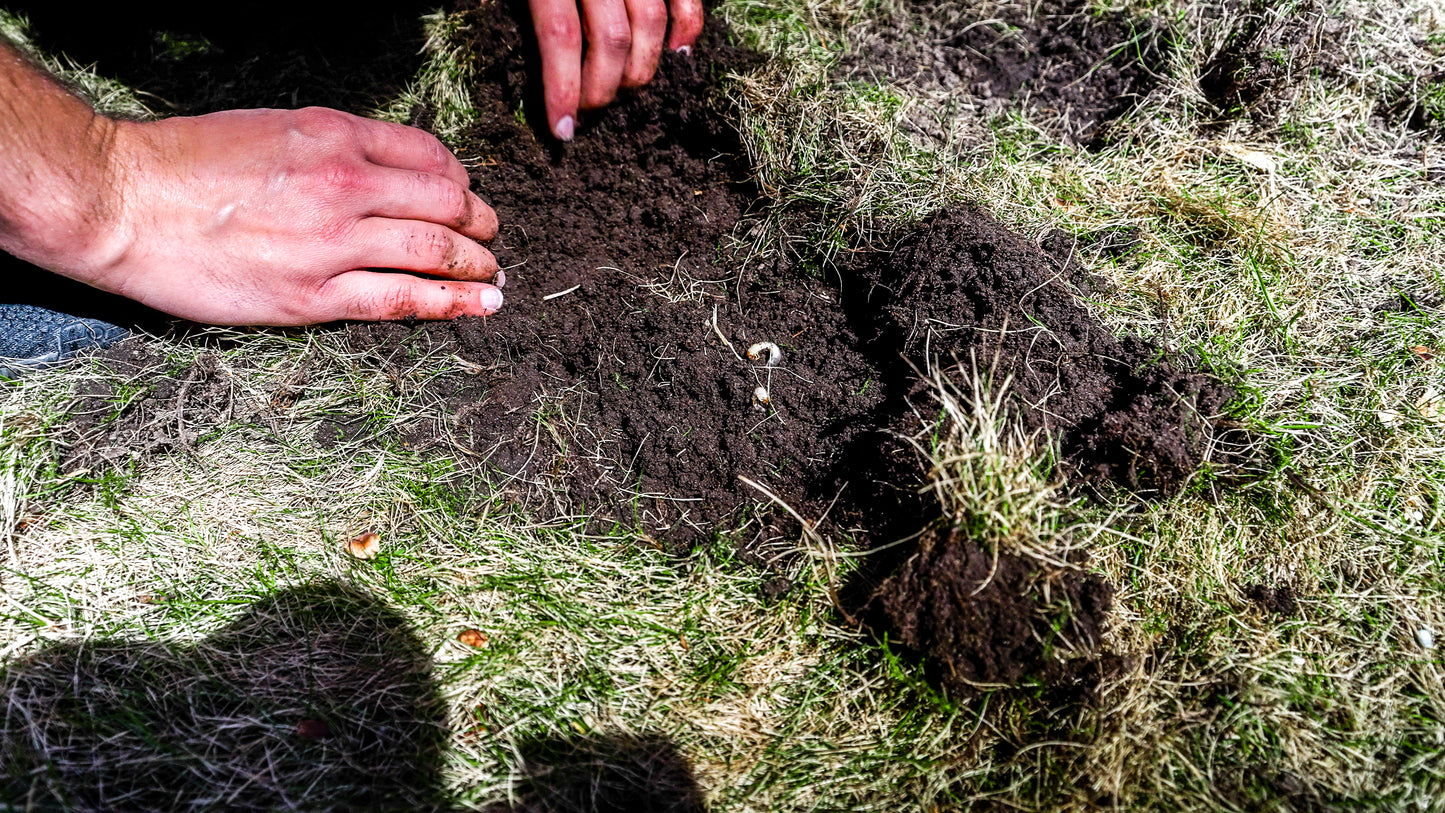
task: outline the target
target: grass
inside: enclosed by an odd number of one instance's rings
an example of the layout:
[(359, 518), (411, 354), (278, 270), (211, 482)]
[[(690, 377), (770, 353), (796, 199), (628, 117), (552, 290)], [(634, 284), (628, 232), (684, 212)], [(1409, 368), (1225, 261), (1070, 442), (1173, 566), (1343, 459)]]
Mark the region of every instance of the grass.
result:
[[(0, 406), (0, 652), (4, 652), (4, 754), (32, 747), (51, 757), (49, 777), (3, 778), (85, 807), (92, 778), (175, 777), (161, 786), (202, 806), (341, 807), (370, 787), (389, 793), (377, 806), (486, 808), (540, 792), (547, 765), (591, 764), (593, 771), (557, 784), (563, 808), (588, 786), (626, 795), (642, 780), (678, 810), (697, 794), (715, 811), (965, 809), (976, 800), (1027, 809), (1445, 809), (1445, 697), (1440, 649), (1421, 646), (1420, 629), (1445, 637), (1445, 433), (1441, 257), (1445, 255), (1445, 134), (1380, 113), (1404, 92), (1438, 107), (1439, 84), (1418, 83), (1445, 59), (1443, 21), (1426, 3), (1279, 9), (1313, 35), (1342, 44), (1338, 60), (1296, 71), (1273, 114), (1222, 118), (1198, 90), (1197, 69), (1245, 26), (1247, 14), (1183, 1), (1114, 3), (1115, 11), (1167, 24), (1176, 47), (1156, 87), (1098, 151), (1060, 145), (1045, 114), (977, 108), (964, 94), (847, 77), (839, 56), (882, 32), (915, 30), (908, 8), (887, 0), (729, 0), (719, 10), (742, 38), (776, 59), (733, 85), (745, 141), (762, 187), (778, 205), (823, 213), (804, 241), (826, 258), (951, 201), (974, 200), (1029, 236), (1063, 228), (1098, 281), (1090, 306), (1109, 326), (1203, 358), (1243, 392), (1233, 417), (1265, 440), (1269, 462), (1244, 483), (1201, 477), (1179, 498), (1142, 502), (1123, 492), (1061, 502), (1044, 447), (956, 400), (955, 433), (919, 426), (941, 490), (971, 517), (1004, 516), (1035, 533), (1033, 555), (1057, 555), (1055, 528), (1088, 528), (1089, 565), (1119, 589), (1105, 646), (1127, 664), (1090, 708), (1059, 711), (1024, 692), (993, 691), (968, 701), (939, 693), (909, 657), (852, 629), (833, 614), (831, 593), (859, 563), (835, 538), (799, 539), (781, 601), (762, 598), (764, 574), (733, 559), (726, 538), (678, 560), (628, 532), (583, 533), (581, 519), (540, 528), (510, 505), (506, 484), (479, 480), (464, 458), (360, 439), (318, 443), (323, 418), (362, 415), (365, 436), (405, 437), (404, 427), (447, 419), (426, 383), (458, 364), (444, 355), (396, 365), (352, 351), (338, 332), (221, 332), (202, 340), (145, 339), (178, 370), (212, 353), (233, 408), (194, 416), (196, 441), (76, 475), (61, 468), (75, 386), (107, 383), (120, 410), (147, 385), (91, 362), (10, 383)], [(427, 69), (389, 112), (403, 117), (417, 104), (465, 113), (454, 92), (465, 64), (436, 17)], [(1291, 587), (1299, 612), (1275, 616), (1246, 597), (1256, 584)], [(382, 555), (362, 562), (341, 552), (345, 541), (368, 529), (382, 534)], [(1139, 247), (1115, 257), (1087, 237), (1131, 232)], [(296, 736), (297, 724), (319, 717), (337, 733), (315, 743)], [(783, 217), (755, 236), (754, 252), (776, 250)], [(459, 643), (463, 629), (485, 632), (485, 649)], [(989, 2), (969, 13), (1002, 17), (1011, 5)], [(85, 760), (103, 747), (111, 774)], [(366, 739), (384, 719), (391, 739)], [(378, 658), (395, 666), (363, 679)]]

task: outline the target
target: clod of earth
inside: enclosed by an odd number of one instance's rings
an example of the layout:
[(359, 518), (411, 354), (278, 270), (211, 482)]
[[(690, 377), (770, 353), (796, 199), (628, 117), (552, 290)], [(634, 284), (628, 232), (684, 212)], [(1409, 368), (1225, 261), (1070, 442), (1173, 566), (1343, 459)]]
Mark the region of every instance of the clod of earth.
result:
[[(924, 654), (935, 669), (940, 682), (964, 697), (983, 689), (1011, 685), (1044, 671), (1047, 659), (1056, 649), (1090, 657), (1101, 642), (1103, 625), (1112, 604), (1113, 589), (1101, 579), (1075, 567), (1052, 569), (1014, 554), (982, 548), (977, 542), (955, 531), (934, 530), (923, 536), (913, 557), (879, 587), (870, 609), (880, 613), (894, 640)], [(1050, 603), (1043, 602), (1045, 581), (1050, 582)]]

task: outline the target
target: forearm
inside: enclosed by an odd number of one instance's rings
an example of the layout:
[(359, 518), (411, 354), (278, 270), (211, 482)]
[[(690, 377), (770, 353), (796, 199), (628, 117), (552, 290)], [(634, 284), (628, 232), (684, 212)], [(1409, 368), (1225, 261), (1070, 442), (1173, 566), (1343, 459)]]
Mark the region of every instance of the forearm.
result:
[(115, 121), (102, 116), (24, 58), (12, 45), (0, 38), (0, 248), (36, 264), (70, 276), (81, 276), (106, 261), (106, 256), (123, 251), (124, 237), (112, 230), (120, 180), (111, 159), (117, 129)]

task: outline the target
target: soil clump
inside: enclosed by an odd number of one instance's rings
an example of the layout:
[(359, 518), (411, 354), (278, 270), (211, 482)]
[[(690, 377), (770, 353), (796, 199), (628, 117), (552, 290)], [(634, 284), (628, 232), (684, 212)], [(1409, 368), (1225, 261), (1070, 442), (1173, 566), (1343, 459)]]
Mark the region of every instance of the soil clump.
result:
[(1119, 12), (1093, 13), (1082, 0), (1048, 0), (1036, 8), (1007, 4), (985, 11), (966, 5), (909, 2), (841, 62), (836, 77), (890, 82), (924, 91), (959, 94), (994, 112), (1013, 102), (1024, 105), (1046, 129), (1068, 143), (1097, 146), (1107, 141), (1109, 123), (1131, 110), (1156, 84), (1172, 47), (1161, 24)]
[(1138, 338), (1117, 338), (1086, 311), (1069, 280), (1084, 278), (1083, 268), (1060, 262), (978, 210), (963, 207), (943, 212), (903, 239), (891, 254), (881, 255), (870, 272), (873, 283), (871, 303), (882, 315), (873, 341), (896, 347), (920, 366), (936, 358), (971, 359), (991, 372), (996, 385), (1006, 386), (1027, 429), (1042, 431), (1059, 442), (1065, 463), (1087, 479), (1110, 479), (1137, 489), (1168, 493), (1178, 489), (1204, 460), (1215, 433), (1214, 422), (1234, 393), (1205, 374), (1184, 369), (1165, 359), (1159, 346)]
[[(1076, 665), (1089, 664), (1102, 639), (1103, 626), (1112, 603), (1113, 589), (1098, 577), (1070, 569), (1046, 569), (1018, 555), (985, 550), (974, 540), (956, 532), (933, 530), (920, 539), (916, 554), (879, 587), (872, 609), (882, 617), (878, 620), (899, 642), (927, 656), (938, 681), (961, 696), (970, 696), (986, 685), (1013, 684), (1044, 673), (1050, 665), (1048, 657), (1056, 649), (1086, 653)], [(1045, 592), (1043, 581), (1053, 582)]]

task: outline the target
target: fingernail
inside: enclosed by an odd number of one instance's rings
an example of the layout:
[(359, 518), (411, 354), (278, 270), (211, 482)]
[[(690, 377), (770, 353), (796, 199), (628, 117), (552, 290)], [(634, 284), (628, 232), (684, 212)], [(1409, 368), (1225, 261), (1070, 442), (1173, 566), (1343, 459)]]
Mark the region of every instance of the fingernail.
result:
[(499, 288), (505, 287), (506, 283), (506, 275), (504, 270), (498, 270), (496, 273), (492, 284)]
[(479, 296), (481, 307), (489, 313), (494, 312), (500, 309), (503, 303), (503, 295), (501, 291), (494, 287), (483, 288)]
[(575, 127), (575, 119), (571, 115), (565, 116), (558, 120), (554, 128), (554, 133), (558, 139), (565, 142), (573, 139)]
[(683, 45), (674, 50), (677, 53), (686, 56), (690, 56), (691, 52), (691, 46), (687, 45)]

